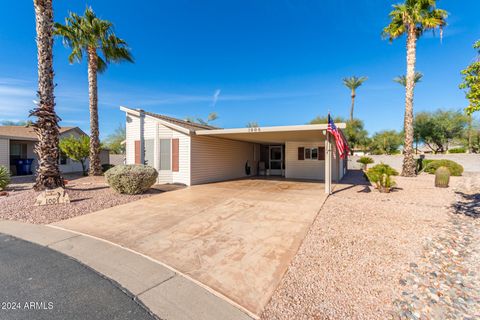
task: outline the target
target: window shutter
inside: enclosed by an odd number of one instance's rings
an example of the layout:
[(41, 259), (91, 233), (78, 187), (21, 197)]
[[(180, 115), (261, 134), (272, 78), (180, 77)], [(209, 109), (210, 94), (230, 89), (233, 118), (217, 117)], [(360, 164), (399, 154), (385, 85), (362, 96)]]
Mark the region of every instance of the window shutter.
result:
[(298, 160), (304, 160), (304, 154), (305, 148), (303, 147), (298, 147)]
[(178, 172), (179, 170), (179, 139), (177, 138), (173, 139), (172, 140), (172, 171), (174, 172)]
[(135, 150), (135, 164), (141, 164), (141, 160), (140, 147), (140, 140), (136, 140), (135, 143), (134, 152)]
[(318, 153), (318, 160), (325, 160), (325, 147), (323, 147), (319, 146), (318, 149), (319, 150)]

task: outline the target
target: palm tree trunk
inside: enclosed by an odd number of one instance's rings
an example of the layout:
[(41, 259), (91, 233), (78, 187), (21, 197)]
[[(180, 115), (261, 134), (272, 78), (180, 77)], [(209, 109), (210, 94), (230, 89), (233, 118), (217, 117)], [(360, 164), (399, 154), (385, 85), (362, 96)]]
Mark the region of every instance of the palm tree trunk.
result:
[(88, 48), (88, 70), (89, 92), (90, 114), (90, 145), (89, 168), (89, 175), (94, 176), (101, 175), (102, 173), (100, 159), (99, 155), (100, 149), (98, 115), (98, 97), (97, 93), (98, 89), (97, 82), (98, 60), (97, 52), (95, 48)]
[(472, 115), (469, 115), (468, 118), (468, 153), (472, 153)]
[(35, 17), (36, 21), (38, 70), (38, 90), (37, 95), (39, 100), (36, 107), (31, 111), (30, 115), (38, 118), (32, 125), (39, 141), (35, 146), (35, 152), (38, 158), (38, 165), (34, 189), (38, 191), (46, 189), (50, 189), (64, 186), (64, 182), (60, 174), (58, 163), (59, 155), (59, 128), (58, 123), (59, 119), (55, 112), (54, 90), (53, 51), (53, 13), (52, 0), (34, 0)]
[(352, 89), (351, 94), (351, 104), (350, 117), (350, 121), (353, 121), (354, 108), (355, 98), (356, 96), (355, 91), (356, 90)]
[(406, 97), (404, 121), (405, 138), (404, 145), (404, 155), (402, 172), (402, 176), (411, 177), (415, 176), (415, 162), (413, 152), (413, 142), (414, 138), (413, 119), (414, 118), (413, 111), (414, 89), (415, 84), (414, 81), (415, 75), (416, 49), (417, 35), (414, 26), (410, 26), (407, 37), (407, 63), (406, 86)]

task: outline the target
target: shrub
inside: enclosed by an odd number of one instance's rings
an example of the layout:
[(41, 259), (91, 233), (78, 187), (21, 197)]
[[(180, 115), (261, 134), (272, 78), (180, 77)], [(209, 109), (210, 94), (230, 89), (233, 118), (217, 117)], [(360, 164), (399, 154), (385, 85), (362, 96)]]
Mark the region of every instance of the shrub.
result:
[(153, 167), (142, 165), (118, 165), (105, 172), (105, 176), (108, 184), (116, 191), (123, 194), (138, 194), (143, 193), (149, 189), (155, 183), (158, 176), (157, 172)]
[(393, 168), (386, 164), (382, 163), (374, 166), (367, 171), (366, 174), (371, 183), (375, 184), (376, 188), (381, 192), (388, 193), (395, 184), (395, 182), (391, 176), (398, 175), (398, 172)]
[(458, 148), (453, 148), (448, 150), (448, 153), (466, 153), (466, 149), (464, 147), (460, 147)]
[(0, 166), (0, 191), (4, 190), (7, 187), (11, 180), (10, 179), (10, 174), (7, 168), (3, 166)]
[(436, 173), (435, 172), (438, 168), (443, 166), (448, 168), (452, 176), (461, 176), (463, 172), (464, 168), (459, 164), (454, 161), (445, 159), (443, 160), (433, 160), (429, 161), (424, 170), (426, 172), (432, 174)]
[(368, 170), (367, 169), (368, 164), (370, 164), (374, 163), (374, 161), (371, 157), (363, 156), (361, 158), (357, 160), (357, 162), (362, 164), (364, 170)]

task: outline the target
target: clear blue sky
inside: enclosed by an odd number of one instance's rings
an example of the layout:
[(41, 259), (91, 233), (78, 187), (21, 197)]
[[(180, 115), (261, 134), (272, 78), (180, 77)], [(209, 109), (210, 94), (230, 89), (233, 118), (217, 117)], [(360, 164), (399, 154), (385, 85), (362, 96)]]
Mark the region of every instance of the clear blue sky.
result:
[[(256, 121), (261, 125), (305, 124), (317, 115), (325, 115), (329, 109), (336, 116), (347, 116), (350, 104), (349, 92), (342, 84), (341, 78), (352, 75), (366, 75), (370, 78), (357, 92), (356, 116), (363, 119), (370, 133), (385, 129), (401, 129), (404, 109), (404, 90), (391, 79), (405, 72), (405, 38), (390, 43), (381, 39), (381, 30), (388, 22), (388, 14), (394, 1), (376, 0), (333, 0), (311, 1), (307, 0), (153, 1), (79, 1), (55, 0), (55, 21), (63, 21), (69, 10), (82, 14), (86, 5), (91, 4), (98, 16), (114, 22), (117, 34), (128, 42), (136, 60), (135, 64), (111, 65), (105, 74), (99, 75), (99, 106), (101, 131), (103, 138), (125, 120), (118, 107), (123, 105), (179, 117), (194, 116), (205, 117), (214, 110), (220, 117), (214, 124), (223, 127), (244, 127), (248, 121)], [(480, 36), (480, 2), (476, 0), (439, 0), (438, 6), (450, 12), (443, 42), (428, 33), (418, 43), (417, 68), (425, 74), (424, 81), (416, 87), (415, 111), (442, 108), (464, 108), (467, 102), (458, 87), (461, 78), (458, 72), (473, 60), (474, 52), (471, 46)], [(36, 54), (33, 3), (26, 1), (11, 1), (9, 9), (0, 11), (0, 119), (25, 120), (35, 98), (36, 78)], [(65, 126), (77, 125), (88, 132), (88, 93), (86, 63), (69, 65), (67, 59), (69, 52), (57, 39), (54, 50), (57, 108)]]

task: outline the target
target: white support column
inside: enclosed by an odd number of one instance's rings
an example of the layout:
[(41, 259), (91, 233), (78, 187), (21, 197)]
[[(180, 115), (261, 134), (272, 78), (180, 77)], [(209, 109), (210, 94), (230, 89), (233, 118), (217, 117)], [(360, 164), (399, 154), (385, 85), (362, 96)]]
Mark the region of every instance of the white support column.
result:
[(327, 194), (331, 194), (332, 171), (332, 150), (330, 140), (330, 135), (327, 131), (326, 135), (325, 146), (325, 193)]

